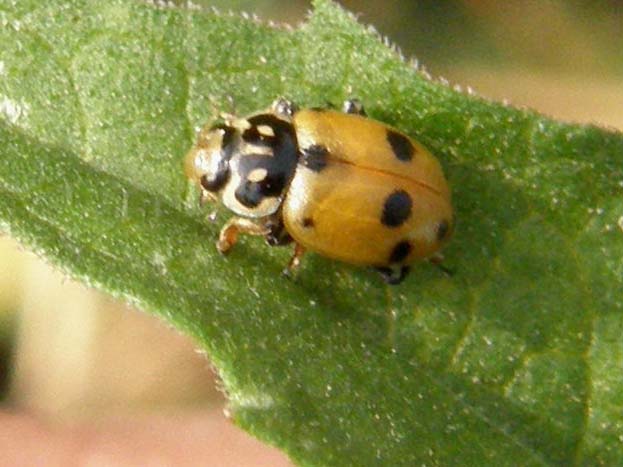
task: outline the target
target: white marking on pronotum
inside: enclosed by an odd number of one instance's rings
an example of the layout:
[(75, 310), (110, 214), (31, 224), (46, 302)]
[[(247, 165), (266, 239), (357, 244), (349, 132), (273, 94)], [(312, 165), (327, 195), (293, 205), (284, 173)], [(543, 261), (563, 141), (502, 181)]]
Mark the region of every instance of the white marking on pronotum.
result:
[(264, 168), (256, 168), (250, 172), (247, 178), (249, 181), (254, 182), (260, 182), (265, 179), (268, 173), (266, 169)]
[(232, 115), (221, 114), (226, 116), (225, 120), (232, 126), (242, 132), (252, 127), (251, 123), (247, 119), (243, 118), (238, 118)]
[(274, 131), (272, 127), (268, 125), (258, 125), (257, 128), (258, 132), (262, 135), (268, 137), (274, 137), (275, 135)]

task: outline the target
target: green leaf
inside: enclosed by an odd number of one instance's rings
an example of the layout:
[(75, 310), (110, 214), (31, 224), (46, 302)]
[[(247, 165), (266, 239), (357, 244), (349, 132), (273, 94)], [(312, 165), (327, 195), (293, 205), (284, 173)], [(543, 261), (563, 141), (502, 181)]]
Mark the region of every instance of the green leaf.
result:
[[(192, 8), (159, 8), (142, 2), (77, 0), (3, 2), (0, 11), (0, 226), (72, 275), (160, 315), (198, 340), (221, 371), (235, 422), (305, 465), (554, 465), (623, 463), (623, 340), (623, 135), (605, 129), (556, 122), (534, 113), (488, 102), (429, 80), (329, 0), (316, 0), (314, 14), (298, 29), (270, 26), (236, 16), (222, 16)], [(446, 251), (447, 265), (457, 272), (450, 278), (426, 263), (416, 268), (404, 285), (388, 288), (372, 273), (310, 254), (294, 282), (279, 276), (290, 251), (266, 248), (260, 240), (244, 238), (227, 259), (217, 255), (213, 242), (227, 214), (221, 210), (218, 224), (206, 221), (183, 177), (182, 160), (196, 129), (222, 111), (250, 112), (264, 107), (281, 94), (309, 106), (360, 96), (371, 116), (396, 126), (422, 141), (438, 155), (452, 184), (458, 224), (454, 240)]]

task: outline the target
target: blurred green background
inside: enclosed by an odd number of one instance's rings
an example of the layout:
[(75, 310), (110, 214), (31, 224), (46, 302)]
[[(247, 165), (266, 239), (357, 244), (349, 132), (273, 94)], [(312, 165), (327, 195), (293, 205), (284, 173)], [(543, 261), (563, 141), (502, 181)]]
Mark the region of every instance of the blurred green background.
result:
[[(86, 406), (96, 415), (115, 406), (118, 410), (223, 404), (222, 396), (214, 387), (214, 379), (203, 357), (196, 354), (192, 343), (155, 319), (65, 279), (5, 237), (0, 237), (0, 391), (6, 407), (21, 407), (60, 417), (84, 416)], [(361, 22), (371, 24), (400, 47), (407, 58), (415, 57), (432, 75), (497, 100), (507, 99), (514, 105), (527, 106), (563, 119), (623, 128), (623, 1), (452, 0), (374, 1), (350, 0), (339, 3), (358, 15)], [(248, 11), (263, 18), (295, 25), (303, 21), (311, 6), (307, 1), (194, 1), (203, 5), (213, 5), (222, 10)]]
[[(456, 68), (476, 64), (480, 67), (508, 67), (514, 69), (530, 69), (550, 72), (579, 74), (584, 76), (601, 77), (603, 73), (623, 76), (623, 2), (616, 0), (595, 1), (585, 0), (411, 0), (387, 0), (382, 2), (369, 0), (345, 0), (337, 2), (358, 15), (363, 23), (372, 24), (384, 35), (388, 36), (401, 47), (407, 57), (416, 56), (435, 75), (454, 76)], [(262, 17), (294, 24), (300, 21), (310, 8), (310, 1), (243, 1), (235, 2), (199, 0), (198, 4), (215, 6), (226, 11), (235, 3), (238, 9), (256, 13)]]
[[(406, 59), (416, 59), (433, 77), (446, 79), (449, 83), (471, 88), (481, 95), (497, 100), (506, 100), (515, 105), (532, 107), (547, 114), (568, 120), (593, 123), (623, 128), (623, 119), (621, 90), (623, 82), (623, 0), (592, 1), (588, 0), (388, 0), (382, 2), (371, 0), (344, 0), (337, 2), (357, 15), (361, 23), (374, 25), (381, 35), (386, 36), (401, 49)], [(254, 13), (263, 18), (295, 25), (303, 21), (311, 6), (311, 1), (256, 1), (196, 0), (197, 4), (217, 7), (222, 13), (230, 10)]]

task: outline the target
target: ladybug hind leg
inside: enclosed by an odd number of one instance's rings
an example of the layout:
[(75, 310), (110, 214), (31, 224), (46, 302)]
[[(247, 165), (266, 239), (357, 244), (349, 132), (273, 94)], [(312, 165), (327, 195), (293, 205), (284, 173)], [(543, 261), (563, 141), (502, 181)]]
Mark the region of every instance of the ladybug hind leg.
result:
[(401, 283), (409, 273), (410, 269), (408, 266), (393, 265), (388, 267), (377, 267), (375, 268), (385, 282), (390, 285), (396, 285)]
[(440, 253), (436, 253), (436, 254), (429, 258), (429, 262), (433, 264), (441, 270), (446, 276), (450, 277), (454, 275), (454, 270), (448, 268), (442, 264), (444, 259), (443, 255)]

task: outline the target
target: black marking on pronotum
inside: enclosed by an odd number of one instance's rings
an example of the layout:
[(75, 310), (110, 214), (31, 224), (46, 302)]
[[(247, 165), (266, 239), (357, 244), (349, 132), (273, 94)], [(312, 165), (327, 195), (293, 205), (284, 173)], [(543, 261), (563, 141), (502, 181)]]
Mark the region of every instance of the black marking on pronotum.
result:
[(275, 143), (275, 139), (273, 136), (265, 135), (261, 134), (258, 130), (257, 126), (251, 126), (242, 133), (242, 137), (245, 142), (255, 145), (260, 146), (273, 147)]
[(237, 130), (235, 128), (224, 123), (220, 123), (214, 125), (209, 128), (210, 132), (218, 130), (223, 130), (221, 146), (223, 149), (230, 148), (232, 141)]
[(256, 127), (262, 125), (270, 126), (275, 131), (275, 137), (278, 138), (279, 134), (286, 133), (290, 133), (293, 131), (291, 123), (284, 120), (271, 113), (262, 113), (264, 114), (259, 114), (249, 117), (248, 121), (251, 125)]
[(327, 157), (329, 153), (328, 149), (324, 145), (315, 144), (301, 150), (301, 163), (306, 167), (315, 172), (319, 172), (326, 167), (327, 163)]
[[(239, 168), (243, 179), (235, 191), (235, 196), (238, 201), (245, 206), (251, 208), (258, 206), (265, 197), (277, 197), (283, 192), (289, 179), (289, 174), (283, 170), (271, 170), (268, 163), (270, 158), (265, 156), (251, 155), (245, 157), (241, 162)], [(256, 168), (264, 168), (268, 171), (265, 178), (259, 181), (254, 181), (246, 179), (247, 175)], [(254, 167), (249, 168), (242, 168), (243, 162)], [(250, 162), (255, 162), (255, 164), (248, 164)]]
[(411, 269), (407, 266), (403, 266), (399, 267), (377, 267), (375, 268), (380, 274), (383, 279), (387, 284), (392, 285), (396, 285), (402, 282), (408, 274)]
[(389, 260), (390, 263), (400, 263), (404, 261), (410, 254), (412, 249), (412, 245), (408, 241), (404, 240), (397, 243), (392, 250)]
[(400, 133), (390, 129), (388, 129), (386, 138), (391, 147), (393, 151), (395, 156), (400, 160), (406, 162), (411, 160), (415, 152), (413, 145), (409, 139), (404, 135)]
[(408, 219), (411, 214), (412, 208), (412, 199), (406, 191), (402, 190), (398, 190), (388, 196), (384, 204), (381, 218), (381, 222), (388, 227), (398, 227), (404, 223)]
[[(274, 156), (270, 156), (259, 154), (249, 154), (239, 160), (238, 165), (238, 171), (241, 181), (235, 192), (236, 199), (242, 204), (250, 208), (258, 206), (265, 197), (276, 197), (282, 194), (293, 175), (296, 163), (296, 155), (293, 151), (288, 158), (287, 154), (282, 154), (277, 151)], [(261, 180), (257, 181), (249, 180), (248, 177), (256, 169), (266, 169), (266, 176)]]
[(314, 222), (313, 218), (308, 217), (304, 217), (301, 222), (302, 226), (306, 228), (310, 228), (314, 227)]
[(448, 234), (450, 229), (450, 226), (448, 221), (444, 219), (437, 226), (437, 240), (440, 241), (444, 240)]
[[(256, 132), (270, 144), (273, 150), (271, 154), (248, 154), (238, 159), (238, 175), (241, 181), (235, 192), (236, 199), (245, 206), (251, 208), (258, 206), (265, 197), (276, 197), (280, 196), (293, 176), (298, 157), (296, 136), (293, 125), (270, 114), (258, 114), (247, 119), (257, 131), (257, 126), (264, 125), (270, 126), (273, 130), (275, 135), (265, 137)], [(249, 180), (249, 176), (255, 169), (266, 169), (266, 175), (262, 180), (256, 181)]]
[[(242, 139), (248, 143), (260, 146), (274, 147), (278, 144), (279, 137), (278, 133), (284, 130), (284, 126), (289, 127), (287, 126), (291, 125), (272, 114), (259, 114), (251, 117), (247, 120), (250, 125), (248, 129), (244, 130), (242, 134)], [(262, 125), (267, 126), (273, 129), (274, 132), (274, 136), (263, 134), (259, 132), (258, 127)]]
[[(255, 145), (271, 147), (276, 151), (281, 147), (286, 139), (294, 139), (296, 141), (292, 124), (280, 118), (273, 114), (267, 113), (250, 116), (247, 120), (251, 126), (242, 133), (242, 137), (244, 141)], [(275, 135), (268, 135), (260, 133), (258, 129), (259, 126), (269, 126), (273, 131)]]
[(200, 183), (202, 188), (210, 192), (215, 193), (219, 191), (226, 185), (230, 178), (231, 173), (229, 168), (228, 161), (223, 160), (219, 161), (217, 172), (213, 177), (209, 177), (205, 173), (200, 179)]
[(215, 193), (219, 191), (226, 185), (230, 178), (231, 174), (229, 163), (234, 151), (234, 137), (237, 129), (225, 124), (217, 124), (210, 128), (210, 132), (218, 131), (222, 131), (221, 149), (216, 172), (210, 176), (204, 174), (200, 179), (201, 186), (207, 191)]
[(260, 184), (257, 182), (248, 181), (242, 182), (236, 189), (234, 195), (238, 202), (245, 206), (249, 208), (253, 208), (258, 206), (264, 198)]

